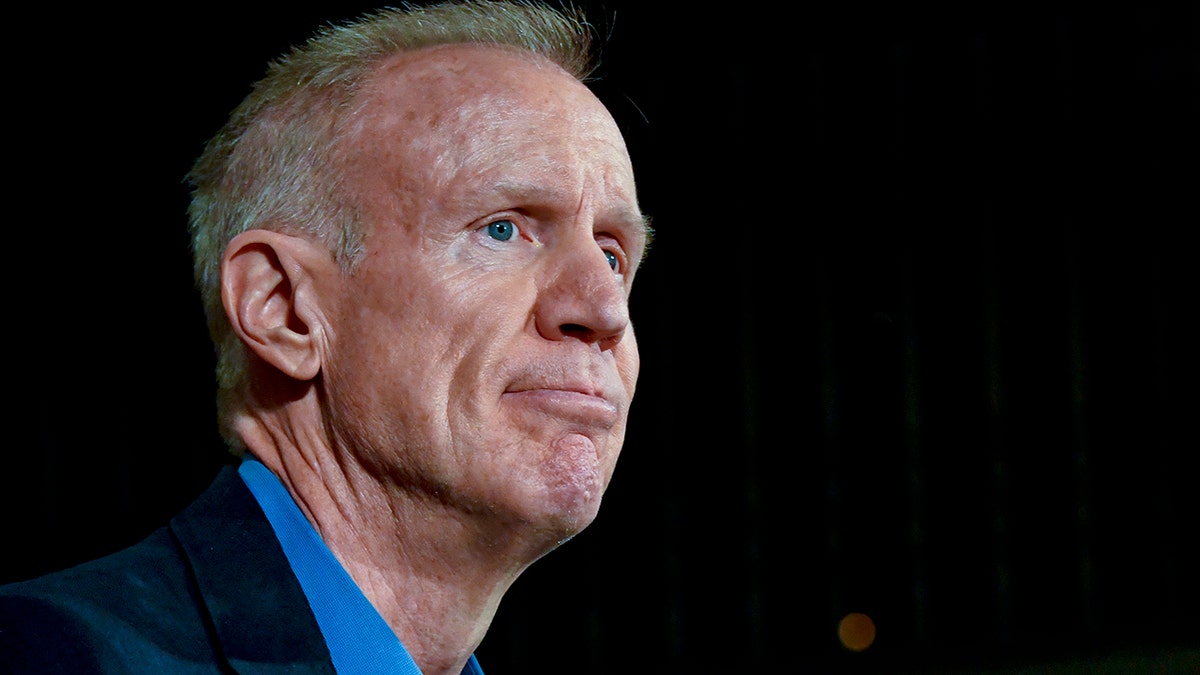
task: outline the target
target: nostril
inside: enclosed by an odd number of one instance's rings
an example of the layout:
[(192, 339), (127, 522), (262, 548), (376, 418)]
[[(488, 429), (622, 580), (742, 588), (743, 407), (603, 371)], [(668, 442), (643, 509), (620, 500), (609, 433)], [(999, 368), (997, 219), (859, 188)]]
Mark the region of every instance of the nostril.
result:
[(593, 330), (584, 325), (572, 323), (561, 324), (559, 331), (565, 336), (572, 337), (579, 339), (586, 339), (593, 334)]

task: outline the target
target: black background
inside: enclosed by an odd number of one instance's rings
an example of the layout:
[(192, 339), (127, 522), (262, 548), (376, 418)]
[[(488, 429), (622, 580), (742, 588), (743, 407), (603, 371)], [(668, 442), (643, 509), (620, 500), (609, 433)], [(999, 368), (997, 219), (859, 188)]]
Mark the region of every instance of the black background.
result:
[[(530, 569), (512, 589), (478, 655), (489, 675), (554, 672), (576, 662), (581, 672), (794, 672), (801, 673), (1182, 672), (1200, 662), (1194, 371), (1195, 250), (1188, 236), (1197, 225), (1197, 28), (1194, 4), (1084, 5), (1071, 11), (986, 2), (939, 12), (911, 6), (759, 4), (728, 7), (610, 0), (585, 4), (610, 40), (596, 88), (626, 130), (645, 208), (659, 233), (631, 300), (644, 366), (624, 452), (600, 517), (590, 529)], [(121, 6), (41, 7), (12, 18), (8, 84), (10, 171), (9, 429), (0, 487), (5, 499), (0, 582), (29, 577), (131, 544), (193, 498), (227, 459), (215, 431), (211, 353), (190, 271), (182, 177), (199, 150), (271, 59), (319, 26), (373, 7), (364, 3), (276, 3), (180, 5), (166, 12)], [(852, 611), (870, 614), (879, 632), (871, 648), (855, 653), (838, 644), (837, 621)]]

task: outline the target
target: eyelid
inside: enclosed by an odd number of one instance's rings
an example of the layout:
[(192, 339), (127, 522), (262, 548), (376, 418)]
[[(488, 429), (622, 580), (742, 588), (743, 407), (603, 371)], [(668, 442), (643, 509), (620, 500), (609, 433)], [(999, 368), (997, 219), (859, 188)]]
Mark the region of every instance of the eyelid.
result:
[(506, 241), (515, 241), (519, 239), (531, 242), (535, 241), (531, 234), (523, 216), (518, 212), (509, 211), (492, 214), (478, 220), (473, 228), (474, 231), (486, 233), (487, 228), (494, 223), (502, 221), (509, 221), (515, 229), (514, 236)]
[(630, 269), (633, 265), (630, 258), (620, 238), (611, 234), (604, 232), (595, 234), (595, 240), (602, 251), (611, 251), (617, 258), (617, 267), (614, 271), (615, 274), (627, 274)]
[(627, 271), (638, 268), (646, 252), (646, 248), (649, 244), (652, 231), (649, 226), (649, 220), (636, 211), (636, 217), (628, 216), (622, 212), (606, 223), (602, 221), (597, 223), (596, 235), (597, 241), (602, 237), (611, 238), (620, 249), (625, 259)]

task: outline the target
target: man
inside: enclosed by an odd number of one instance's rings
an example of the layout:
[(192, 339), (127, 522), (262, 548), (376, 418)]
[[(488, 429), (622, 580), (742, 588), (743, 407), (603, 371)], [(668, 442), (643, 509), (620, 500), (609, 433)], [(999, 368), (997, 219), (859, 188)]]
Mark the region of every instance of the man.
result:
[(169, 525), (124, 552), (0, 591), (0, 661), (20, 672), (372, 672), (442, 674), (482, 672), (473, 657), (506, 590), (531, 563), (584, 529), (595, 517), (622, 445), (640, 362), (626, 304), (650, 231), (638, 206), (630, 160), (616, 123), (582, 81), (591, 66), (586, 25), (580, 17), (526, 4), (471, 2), (381, 12), (320, 34), (276, 63), (207, 147), (190, 174), (195, 193), (190, 211), (197, 276), (217, 348), (220, 428), (242, 463), (219, 474), (213, 485)]

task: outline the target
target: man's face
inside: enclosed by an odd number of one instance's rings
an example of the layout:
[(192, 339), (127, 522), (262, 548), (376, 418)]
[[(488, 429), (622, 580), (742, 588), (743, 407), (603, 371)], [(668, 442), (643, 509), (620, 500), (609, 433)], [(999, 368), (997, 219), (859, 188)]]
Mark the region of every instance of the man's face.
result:
[(342, 286), (324, 372), (333, 432), (371, 471), (432, 505), (535, 531), (555, 544), (579, 531), (593, 520), (621, 447), (640, 362), (626, 303), (646, 239), (627, 150), (612, 117), (586, 88), (553, 65), (500, 49), (450, 45), (396, 58), (361, 95), (364, 105), (352, 124), (351, 187), (360, 197), (367, 225), (366, 258)]

